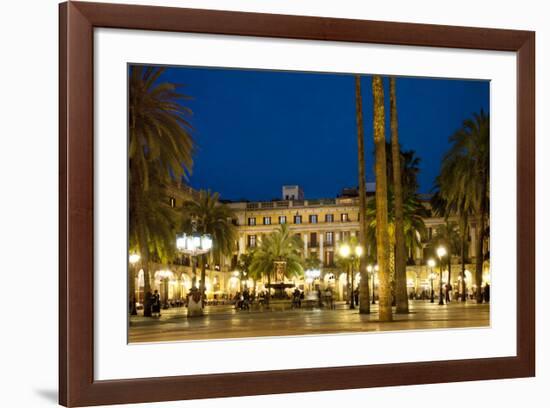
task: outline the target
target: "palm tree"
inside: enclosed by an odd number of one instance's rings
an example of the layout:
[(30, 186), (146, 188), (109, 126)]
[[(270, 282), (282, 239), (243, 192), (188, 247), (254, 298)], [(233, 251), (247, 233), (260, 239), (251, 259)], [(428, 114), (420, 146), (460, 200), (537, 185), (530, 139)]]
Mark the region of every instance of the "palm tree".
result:
[(284, 264), (284, 268), (283, 272), (285, 277), (298, 276), (303, 275), (302, 259), (300, 255), (300, 250), (303, 246), (302, 240), (296, 235), (291, 233), (286, 224), (281, 224), (277, 230), (263, 237), (260, 246), (254, 253), (250, 268), (251, 273), (255, 276), (262, 276), (267, 278), (269, 288), (267, 298), (268, 304), (270, 299), (270, 294), (271, 280), (277, 270), (278, 265)]
[[(179, 85), (159, 81), (164, 70), (152, 67), (132, 66), (130, 70), (129, 91), (129, 193), (130, 197), (129, 220), (130, 243), (140, 252), (145, 284), (144, 290), (146, 295), (150, 290), (150, 262), (152, 254), (151, 245), (158, 256), (169, 251), (172, 246), (169, 242), (166, 233), (174, 218), (167, 211), (161, 186), (184, 174), (184, 171), (190, 172), (192, 167), (192, 150), (193, 142), (189, 132), (191, 127), (186, 118), (192, 112), (182, 105), (182, 101), (189, 98), (179, 92)], [(146, 307), (143, 312), (146, 316), (150, 315), (150, 310)]]
[(232, 254), (235, 246), (236, 238), (236, 228), (232, 221), (234, 217), (233, 210), (226, 205), (219, 202), (219, 197), (218, 193), (211, 194), (210, 191), (201, 190), (198, 197), (184, 202), (181, 209), (182, 219), (182, 230), (189, 233), (195, 229), (199, 234), (208, 234), (212, 237), (213, 245), (210, 254), (203, 254), (200, 259), (201, 261), (201, 275), (199, 291), (202, 297), (205, 295), (206, 287), (206, 266), (209, 257), (213, 262), (220, 262), (223, 256)]
[(395, 77), (390, 77), (390, 113), (391, 135), (393, 173), (394, 217), (395, 257), (395, 283), (396, 313), (409, 313), (407, 289), (406, 268), (406, 253), (403, 220), (403, 194), (398, 130)]
[[(420, 169), (419, 165), (421, 160), (416, 154), (415, 150), (400, 150), (399, 156), (402, 186), (402, 194), (404, 199), (410, 195), (416, 194), (418, 189), (418, 182), (417, 180)], [(393, 180), (394, 180), (392, 143), (388, 142), (386, 145), (387, 171), (387, 179), (391, 182), (389, 185), (390, 189), (393, 189)]]
[[(406, 259), (413, 258), (414, 251), (418, 248), (422, 248), (422, 239), (426, 234), (426, 228), (424, 220), (429, 215), (428, 211), (420, 201), (417, 195), (413, 195), (406, 198), (403, 204), (403, 226), (406, 255)], [(371, 220), (368, 225), (367, 233), (368, 241), (370, 244), (370, 253), (376, 251), (376, 244), (375, 240), (376, 234), (376, 203), (374, 200), (367, 203), (367, 216)], [(394, 248), (395, 238), (395, 212), (394, 197), (391, 193), (388, 197), (388, 233), (390, 248)]]
[(321, 261), (317, 255), (312, 253), (305, 260), (304, 258), (303, 266), (305, 270), (311, 270), (320, 269), (322, 265)]
[(256, 280), (257, 280), (256, 276), (250, 273), (250, 266), (252, 262), (253, 258), (253, 251), (242, 253), (238, 258), (236, 267), (240, 274), (240, 281), (245, 280), (245, 283), (248, 278), (253, 279), (254, 283), (254, 292), (256, 292)]
[[(175, 255), (174, 236), (174, 225), (173, 221), (176, 217), (174, 211), (168, 204), (168, 199), (164, 195), (162, 186), (154, 184), (148, 190), (136, 189), (130, 189), (129, 212), (129, 244), (131, 250), (140, 253), (142, 268), (144, 272), (144, 292), (145, 296), (151, 289), (151, 274), (150, 267), (153, 260), (164, 264)], [(150, 315), (150, 310), (145, 307), (144, 312), (145, 316)]]
[(377, 256), (379, 268), (379, 278), (380, 282), (379, 297), (379, 321), (392, 321), (392, 305), (390, 279), (388, 245), (388, 219), (387, 200), (388, 194), (387, 190), (386, 169), (385, 132), (384, 91), (381, 76), (373, 76), (372, 81), (373, 103), (374, 114), (373, 118), (375, 153), (375, 165), (376, 187), (375, 200), (376, 198), (376, 228)]
[[(358, 157), (358, 173), (359, 195), (359, 211), (362, 215), (366, 214), (366, 186), (364, 144), (364, 132), (362, 108), (361, 77), (356, 74), (355, 79), (356, 113), (357, 133)], [(359, 307), (360, 313), (370, 314), (370, 302), (369, 289), (368, 274), (366, 270), (366, 257), (360, 257), (359, 271), (361, 276), (360, 289), (360, 303)], [(365, 216), (360, 217), (359, 243), (364, 249), (367, 245), (367, 220)]]
[[(431, 200), (431, 207), (435, 214), (448, 220), (452, 216), (458, 217), (459, 250), (461, 261), (461, 275), (459, 291), (462, 302), (466, 301), (467, 294), (466, 279), (465, 275), (467, 258), (467, 249), (469, 234), (469, 220), (472, 215), (472, 208), (465, 207), (466, 201), (462, 199), (459, 201), (449, 202), (443, 198), (440, 190), (441, 180), (441, 175), (436, 180), (435, 188), (437, 189)], [(448, 180), (447, 183), (452, 183), (452, 180)], [(447, 173), (447, 176), (455, 176)]]
[[(403, 231), (405, 247), (405, 268), (408, 260), (413, 259), (416, 248), (422, 248), (422, 239), (426, 233), (426, 229), (424, 219), (428, 216), (428, 212), (419, 200), (417, 195), (409, 195), (403, 203)], [(396, 273), (395, 268), (396, 264), (395, 259), (395, 249), (396, 239), (394, 194), (390, 193), (388, 197), (388, 227), (387, 227), (389, 242), (389, 260), (390, 280), (394, 286)], [(368, 226), (368, 240), (371, 244), (369, 252), (374, 253), (376, 250), (375, 239), (377, 230), (375, 217), (376, 211), (376, 201), (370, 201), (367, 206), (367, 216), (371, 221)], [(406, 283), (406, 274), (405, 276), (405, 285)]]
[(181, 92), (182, 85), (159, 81), (165, 69), (156, 67), (146, 67), (137, 65), (131, 67), (129, 83), (129, 154), (131, 175), (147, 189), (151, 181), (149, 174), (151, 167), (157, 168), (160, 180), (180, 179), (192, 170), (193, 140), (190, 133), (192, 127), (187, 118), (192, 115), (192, 111), (181, 103), (191, 98)]
[(478, 303), (482, 303), (482, 294), (481, 289), (484, 255), (484, 243), (487, 232), (486, 223), (489, 213), (489, 178), (490, 164), (489, 151), (490, 147), (489, 122), (489, 116), (482, 111), (478, 114), (474, 114), (474, 118), (465, 120), (461, 129), (451, 136), (452, 147), (443, 160), (440, 178), (441, 196), (451, 205), (458, 206), (463, 216), (471, 211), (475, 220), (476, 258), (475, 282), (477, 289), (476, 298)]

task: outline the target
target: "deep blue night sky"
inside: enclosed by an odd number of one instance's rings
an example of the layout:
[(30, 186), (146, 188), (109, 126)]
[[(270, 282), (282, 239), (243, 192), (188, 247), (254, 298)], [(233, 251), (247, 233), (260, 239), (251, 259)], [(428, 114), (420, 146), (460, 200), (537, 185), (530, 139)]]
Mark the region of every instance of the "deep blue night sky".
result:
[[(191, 186), (219, 192), (222, 199), (268, 200), (280, 197), (282, 184), (300, 184), (304, 190), (306, 198), (335, 197), (343, 187), (357, 186), (357, 156), (354, 76), (345, 74), (332, 74), (178, 67), (167, 69), (161, 80), (184, 84), (184, 92), (193, 98), (185, 103), (192, 109), (193, 134), (198, 148), (194, 158), (195, 164), (189, 182)], [(420, 192), (429, 192), (439, 171), (440, 160), (449, 147), (448, 139), (461, 125), (462, 121), (481, 109), (489, 112), (489, 82), (414, 78), (398, 78), (396, 82), (400, 141), (403, 149), (414, 149), (421, 159)], [(363, 76), (362, 87), (367, 167), (367, 181), (374, 181), (373, 162), (371, 77)], [(385, 78), (386, 112), (388, 117), (386, 131), (389, 139), (389, 81)]]

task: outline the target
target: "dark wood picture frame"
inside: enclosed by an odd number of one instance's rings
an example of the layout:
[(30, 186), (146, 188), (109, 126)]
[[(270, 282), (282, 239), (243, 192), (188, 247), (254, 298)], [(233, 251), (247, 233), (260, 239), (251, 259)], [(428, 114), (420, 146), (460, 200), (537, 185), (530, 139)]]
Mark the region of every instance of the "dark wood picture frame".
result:
[[(311, 17), (96, 3), (67, 2), (60, 5), (59, 94), (59, 336), (59, 396), (61, 405), (72, 406), (144, 402), (313, 391), (535, 376), (535, 32)], [(93, 32), (96, 27), (252, 36), (488, 50), (512, 51), (517, 55), (517, 356), (511, 357), (287, 370), (102, 381), (94, 381), (94, 296), (94, 225)]]

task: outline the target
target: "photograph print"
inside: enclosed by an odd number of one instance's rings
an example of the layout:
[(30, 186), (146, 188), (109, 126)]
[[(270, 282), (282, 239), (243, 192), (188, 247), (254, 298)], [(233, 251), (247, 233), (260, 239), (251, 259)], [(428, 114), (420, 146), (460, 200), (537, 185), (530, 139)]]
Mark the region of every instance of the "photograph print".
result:
[(490, 323), (491, 264), (490, 259), (490, 80), (387, 76), (382, 74), (333, 73), (128, 64), (128, 343), (200, 340), (488, 327)]

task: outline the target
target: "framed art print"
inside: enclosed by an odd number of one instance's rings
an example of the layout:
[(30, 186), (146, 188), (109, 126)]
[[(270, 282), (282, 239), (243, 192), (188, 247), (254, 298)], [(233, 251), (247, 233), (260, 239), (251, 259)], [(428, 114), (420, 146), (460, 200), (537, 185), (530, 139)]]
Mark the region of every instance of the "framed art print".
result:
[(534, 273), (534, 33), (523, 31), (125, 5), (68, 2), (60, 5), (60, 403), (70, 406), (159, 401), (534, 376), (535, 346)]

